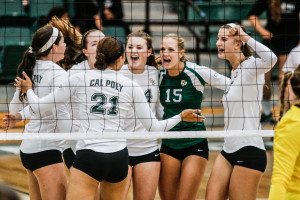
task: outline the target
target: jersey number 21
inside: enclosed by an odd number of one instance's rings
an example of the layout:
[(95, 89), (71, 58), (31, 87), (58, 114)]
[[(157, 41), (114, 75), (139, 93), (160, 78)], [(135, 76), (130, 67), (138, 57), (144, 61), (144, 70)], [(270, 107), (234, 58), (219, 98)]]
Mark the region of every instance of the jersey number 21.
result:
[(105, 94), (99, 93), (94, 93), (91, 97), (91, 101), (97, 101), (97, 103), (90, 108), (90, 112), (92, 113), (99, 114), (107, 115), (105, 114), (112, 115), (117, 115), (118, 111), (117, 109), (119, 97), (117, 96), (113, 96), (109, 99), (109, 103), (111, 103), (111, 107), (107, 112), (105, 108), (102, 107), (106, 104), (107, 104), (107, 98)]

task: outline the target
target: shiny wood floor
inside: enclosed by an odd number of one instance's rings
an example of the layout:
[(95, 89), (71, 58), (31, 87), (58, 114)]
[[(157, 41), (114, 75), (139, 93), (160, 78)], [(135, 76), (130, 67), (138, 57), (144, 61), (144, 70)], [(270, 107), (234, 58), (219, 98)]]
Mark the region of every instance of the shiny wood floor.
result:
[[(28, 189), (27, 178), (26, 172), (21, 163), (19, 156), (15, 155), (0, 155), (0, 177), (1, 181), (6, 183), (12, 186), (18, 190), (28, 193)], [(273, 154), (272, 150), (267, 152), (268, 160), (268, 165), (266, 171), (263, 176), (259, 188), (257, 198), (268, 198), (268, 193), (270, 186), (270, 181), (272, 169), (273, 158)], [(215, 159), (219, 152), (210, 152), (210, 156), (208, 165), (205, 174), (205, 176), (200, 189), (197, 196), (197, 199), (203, 199), (204, 197), (207, 182)], [(132, 199), (132, 187), (129, 194), (128, 200)], [(157, 192), (156, 199), (160, 199)]]

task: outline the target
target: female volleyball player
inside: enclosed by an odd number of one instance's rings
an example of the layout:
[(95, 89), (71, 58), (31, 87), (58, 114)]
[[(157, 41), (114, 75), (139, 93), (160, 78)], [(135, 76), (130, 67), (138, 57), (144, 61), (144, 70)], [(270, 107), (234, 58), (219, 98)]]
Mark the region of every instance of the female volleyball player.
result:
[[(65, 141), (27, 140), (23, 140), (20, 147), (20, 153), (22, 162), (27, 171), (29, 179), (29, 191), (31, 199), (65, 199), (67, 181), (61, 153), (65, 146)], [(67, 78), (67, 73), (55, 63), (63, 58), (66, 47), (62, 33), (56, 28), (47, 26), (40, 29), (34, 34), (30, 48), (25, 53), (22, 61), (18, 68), (18, 75), (21, 76), (23, 71), (27, 73), (34, 84), (34, 91), (41, 97), (45, 96), (52, 92), (56, 87), (60, 87)], [(34, 112), (30, 110), (30, 121), (25, 127), (25, 133), (37, 133), (66, 132), (70, 131), (70, 116), (64, 103), (58, 103), (55, 109), (48, 110), (47, 112), (39, 112), (39, 108)], [(20, 101), (23, 102), (27, 97), (22, 91), (19, 95)], [(7, 126), (8, 121), (4, 120)]]
[[(86, 59), (84, 53), (82, 52), (81, 45), (82, 34), (78, 31), (75, 28), (70, 22), (69, 19), (64, 19), (54, 16), (47, 25), (50, 26), (55, 27), (61, 31), (64, 37), (66, 45), (66, 50), (63, 59), (58, 61), (57, 64), (67, 71), (77, 64), (82, 62)], [(75, 157), (75, 141), (67, 141), (67, 142), (64, 152), (63, 150), (63, 155), (64, 161), (69, 170), (72, 165)], [(79, 130), (76, 127), (76, 120), (73, 121), (75, 113), (72, 108), (77, 106), (75, 102), (68, 102), (68, 111), (70, 112), (72, 121), (72, 128), (71, 132), (75, 132)]]
[[(262, 44), (256, 41), (247, 34), (244, 29), (238, 25), (231, 23), (221, 27), (217, 37), (218, 57), (229, 61), (232, 67), (231, 82), (225, 91), (222, 99), (224, 110), (225, 130), (260, 130), (260, 115), (262, 95), (264, 80), (264, 73), (268, 72), (277, 62), (277, 57), (271, 50)], [(262, 137), (244, 137), (239, 138), (225, 138), (225, 142), (221, 153), (216, 160), (207, 186), (206, 197), (207, 200), (219, 200), (228, 198), (249, 200), (256, 199), (256, 193), (260, 179), (265, 169), (267, 161), (265, 149)], [(251, 54), (251, 47), (260, 58), (254, 58)]]
[[(94, 29), (89, 31), (84, 34), (81, 40), (81, 45), (82, 51), (85, 57), (83, 61), (77, 64), (72, 66), (73, 67), (68, 70), (69, 76), (69, 77), (77, 73), (81, 72), (85, 72), (86, 70), (90, 70), (95, 69), (94, 65), (96, 58), (96, 48), (99, 41), (105, 37), (105, 36), (101, 31), (97, 30)], [(78, 132), (79, 130), (80, 124), (79, 105), (80, 103), (76, 97), (77, 96), (72, 96), (71, 99), (69, 106), (69, 111), (71, 115), (72, 123), (72, 132)], [(63, 153), (65, 162), (69, 169), (72, 165), (75, 158), (76, 146), (76, 141), (69, 141), (71, 148), (66, 149)], [(70, 149), (72, 148), (73, 150)]]
[[(142, 31), (138, 31), (128, 35), (126, 49), (126, 54), (128, 65), (124, 65), (120, 71), (123, 75), (137, 83), (142, 89), (150, 106), (152, 112), (156, 115), (156, 111), (158, 99), (158, 74), (159, 72), (156, 67), (154, 52), (152, 45), (152, 38), (146, 33)], [(130, 189), (131, 178), (133, 183), (133, 195), (135, 200), (143, 199), (144, 200), (154, 200), (159, 179), (160, 165), (160, 156), (158, 148), (158, 140), (156, 139), (146, 140), (127, 140), (127, 146), (129, 154), (129, 160), (128, 187), (127, 191)], [(124, 126), (124, 130), (127, 132), (145, 132), (147, 131), (139, 121), (135, 119), (134, 110), (129, 110)], [(127, 192), (126, 194), (123, 199), (127, 199)]]
[(284, 72), (288, 71), (292, 71), (293, 72), (300, 64), (300, 58), (299, 54), (300, 50), (300, 42), (296, 47), (291, 50), (292, 51), (288, 54), (285, 64), (283, 66), (283, 70)]
[[(94, 29), (93, 30), (87, 31), (83, 36), (81, 41), (82, 45), (81, 44), (83, 55), (84, 53), (85, 58), (84, 60), (76, 65), (75, 65), (70, 69), (68, 70), (69, 76), (69, 77), (77, 73), (84, 72), (88, 71), (89, 70), (95, 69), (94, 64), (96, 60), (96, 48), (99, 41), (105, 37), (105, 36), (101, 31)], [(80, 102), (74, 97), (76, 96), (72, 96), (71, 102), (70, 107), (71, 105), (71, 114), (73, 122), (72, 132), (78, 132), (79, 130), (80, 125), (79, 106)]]
[[(184, 42), (183, 38), (174, 34), (170, 34), (163, 37), (160, 53), (163, 69), (161, 71), (159, 91), (160, 89), (160, 101), (164, 109), (164, 119), (172, 117), (185, 109), (200, 109), (202, 101), (204, 86), (206, 83), (224, 90), (226, 83), (231, 81), (229, 79), (206, 67), (198, 65), (194, 63), (188, 62), (184, 55)], [(159, 191), (161, 198), (165, 200), (182, 199), (195, 199), (203, 177), (208, 158), (208, 144), (206, 138), (199, 138), (195, 139), (163, 139), (161, 150), (161, 170), (159, 184)], [(206, 130), (203, 122), (181, 122), (170, 130), (175, 131), (197, 131)]]
[[(282, 84), (281, 91), (280, 102), (281, 100), (280, 118), (282, 118), (279, 123), (275, 130), (274, 145), (274, 157), (273, 172), (271, 182), (272, 182), (269, 196), (269, 200), (273, 200), (286, 199), (284, 200), (300, 199), (300, 169), (300, 106), (300, 64), (294, 72), (285, 72)], [(292, 106), (290, 110), (282, 117), (284, 110), (285, 106), (285, 102), (289, 102)]]
[[(81, 72), (87, 71), (89, 70), (96, 69), (94, 66), (96, 59), (96, 50), (98, 42), (106, 36), (101, 32), (102, 31), (95, 29), (91, 29), (93, 30), (90, 30), (85, 33), (84, 34), (81, 40), (81, 44), (82, 52), (84, 53), (85, 57), (85, 59), (81, 62), (76, 65), (74, 65), (69, 71), (71, 76), (72, 75)], [(80, 124), (76, 125), (79, 127)]]
[[(90, 56), (86, 57), (84, 53), (87, 51), (87, 47), (81, 49), (82, 45), (81, 42), (83, 42), (85, 47), (88, 39), (86, 36), (82, 37), (81, 33), (79, 33), (69, 21), (68, 19), (61, 19), (54, 16), (51, 20), (47, 25), (48, 26), (54, 27), (61, 31), (64, 37), (66, 45), (66, 49), (65, 54), (63, 58), (57, 62), (63, 69), (68, 70), (73, 68), (75, 70), (69, 71), (69, 75), (75, 73), (82, 69), (85, 69), (85, 66), (88, 67), (88, 65), (84, 65), (87, 63), (87, 58), (92, 64), (95, 60), (96, 48), (92, 49), (94, 56)], [(23, 115), (23, 119), (30, 119), (30, 115), (29, 108), (19, 102), (19, 91), (16, 91), (15, 95), (10, 104), (10, 113), (14, 114), (22, 110), (20, 113)], [(66, 165), (69, 169), (71, 167), (75, 157), (75, 143), (71, 141), (67, 141), (65, 150), (63, 152), (63, 157)], [(72, 99), (72, 105), (69, 103), (68, 109), (72, 117), (72, 132), (77, 132), (79, 125), (78, 120), (76, 120), (78, 111), (76, 112), (78, 105), (75, 100)], [(15, 116), (10, 115), (10, 122), (11, 128), (16, 120), (14, 122), (11, 118)], [(95, 36), (95, 40), (100, 41), (96, 34), (94, 34), (93, 37)], [(99, 37), (105, 36), (101, 33)], [(89, 52), (88, 55), (92, 55)], [(24, 111), (22, 109), (25, 107)], [(70, 148), (72, 146), (73, 150)]]
[[(22, 80), (18, 76), (16, 86), (21, 88), (22, 92), (26, 92), (30, 106), (33, 111), (40, 109), (44, 111), (52, 107), (51, 103), (55, 102), (63, 102), (71, 96), (76, 95), (81, 103), (79, 106), (79, 112), (82, 117), (80, 132), (86, 133), (123, 132), (122, 126), (129, 110), (134, 108), (137, 117), (146, 129), (152, 131), (160, 131), (169, 130), (182, 120), (194, 122), (197, 121), (204, 121), (204, 118), (197, 115), (198, 109), (194, 110), (186, 110), (168, 120), (158, 121), (152, 113), (142, 89), (135, 83), (131, 80), (117, 73), (123, 65), (125, 60), (123, 43), (118, 39), (110, 37), (106, 37), (98, 43), (95, 67), (98, 69), (76, 74), (69, 79), (71, 87), (59, 87), (55, 92), (40, 100), (30, 88), (32, 83), (24, 72), (26, 80)], [(93, 200), (99, 182), (101, 182), (101, 190), (100, 194), (102, 199), (114, 199), (118, 200), (123, 197), (125, 190), (126, 179), (128, 171), (128, 152), (126, 146), (126, 139), (103, 139), (99, 140), (79, 140), (76, 147), (77, 151), (75, 161), (71, 173), (70, 183), (68, 187), (67, 198), (73, 200), (80, 199)]]
[[(81, 45), (82, 51), (84, 54), (86, 58), (85, 60), (72, 67), (68, 72), (69, 72), (69, 76), (71, 76), (77, 73), (84, 72), (96, 69), (94, 65), (96, 60), (96, 53), (97, 45), (101, 39), (102, 39), (106, 36), (101, 31), (96, 29), (92, 29), (83, 34), (83, 36), (81, 40)], [(72, 131), (74, 132), (78, 132), (80, 127), (81, 119), (79, 112), (79, 105), (80, 103), (76, 97), (77, 96), (72, 96), (71, 105), (71, 112), (72, 120), (74, 120), (73, 123)], [(76, 150), (76, 140), (75, 142), (71, 142), (71, 147)], [(96, 195), (96, 199), (100, 199), (100, 192), (99, 188)], [(75, 154), (73, 159), (71, 159), (72, 161), (69, 166), (72, 166), (75, 158)], [(66, 152), (65, 150), (64, 153)]]
[(55, 16), (51, 18), (51, 21), (46, 25), (55, 27), (61, 31), (65, 39), (65, 42), (67, 46), (66, 49), (65, 53), (64, 58), (56, 63), (59, 65), (67, 71), (75, 65), (85, 60), (85, 56), (82, 52), (81, 45), (82, 34), (78, 31), (75, 28), (70, 22), (68, 19), (62, 19)]

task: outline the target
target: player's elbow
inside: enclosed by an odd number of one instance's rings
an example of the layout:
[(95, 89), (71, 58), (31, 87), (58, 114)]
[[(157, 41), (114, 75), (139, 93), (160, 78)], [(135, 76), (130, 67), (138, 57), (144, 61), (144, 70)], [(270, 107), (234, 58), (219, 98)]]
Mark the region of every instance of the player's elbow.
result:
[(271, 62), (272, 63), (270, 63), (272, 67), (277, 63), (278, 58), (272, 51)]

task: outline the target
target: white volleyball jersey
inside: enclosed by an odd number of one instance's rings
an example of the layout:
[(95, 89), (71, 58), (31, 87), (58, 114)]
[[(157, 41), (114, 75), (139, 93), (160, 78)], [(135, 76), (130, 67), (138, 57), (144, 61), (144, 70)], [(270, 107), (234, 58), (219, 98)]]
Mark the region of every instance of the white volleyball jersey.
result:
[[(71, 115), (72, 123), (72, 132), (78, 132), (79, 130), (80, 125), (79, 114), (79, 106), (80, 102), (77, 98), (77, 96), (73, 95), (70, 99), (70, 104), (68, 105), (68, 109)], [(76, 65), (72, 66), (72, 68), (68, 70), (69, 78), (73, 75), (79, 73), (84, 73), (87, 71), (91, 70), (90, 68), (87, 60), (81, 62)]]
[[(84, 73), (77, 73), (70, 78), (71, 87), (62, 87), (58, 89), (53, 93), (41, 99), (39, 99), (31, 89), (27, 92), (29, 104), (32, 110), (39, 109), (35, 102), (39, 102), (39, 108), (45, 110), (50, 109), (51, 103), (64, 102), (73, 95), (76, 95), (79, 100), (80, 132), (88, 134), (100, 134), (104, 132), (124, 132), (123, 128), (129, 110), (134, 109), (137, 117), (146, 129), (152, 131), (168, 131), (180, 121), (180, 116), (175, 116), (167, 120), (162, 121), (158, 121), (152, 112), (141, 88), (131, 80), (125, 77), (118, 72), (108, 69), (104, 70), (91, 70)], [(100, 139), (98, 140), (78, 140), (76, 148), (77, 150), (84, 149), (90, 149), (98, 152), (109, 153), (119, 151), (126, 147), (126, 139)]]
[[(68, 110), (71, 116), (72, 122), (72, 128), (71, 132), (75, 133), (79, 131), (80, 126), (79, 113), (79, 106), (80, 102), (79, 101), (75, 95), (73, 95), (72, 97), (71, 95), (70, 101), (68, 105)], [(67, 71), (69, 75), (69, 78), (73, 75), (77, 73), (85, 72), (89, 70), (91, 70), (87, 60), (85, 60), (73, 66)], [(76, 145), (77, 141), (75, 140), (69, 140), (68, 143), (70, 145), (65, 147), (67, 148), (71, 147), (74, 152), (76, 152)]]
[[(227, 88), (222, 98), (224, 109), (225, 130), (261, 130), (260, 120), (261, 102), (263, 93), (264, 77), (264, 73), (268, 72), (273, 67), (277, 61), (276, 55), (267, 47), (251, 38), (247, 43), (256, 53), (260, 58), (251, 57), (241, 63), (238, 68), (232, 71), (231, 76), (231, 83)], [(239, 138), (225, 138), (224, 147), (223, 148), (225, 152), (230, 153), (234, 152), (245, 146), (254, 146), (261, 149), (265, 149), (262, 137), (243, 137)]]
[[(158, 79), (159, 71), (155, 67), (146, 65), (143, 73), (139, 74), (134, 74), (128, 69), (128, 65), (124, 65), (120, 71), (124, 76), (132, 80), (139, 85), (142, 89), (150, 106), (152, 112), (156, 116), (156, 105), (158, 102)], [(127, 146), (130, 156), (139, 156), (148, 154), (158, 149), (158, 139), (144, 140), (133, 140), (127, 139)], [(143, 126), (139, 120), (137, 120), (133, 109), (130, 109), (128, 113), (127, 118), (124, 125), (124, 132), (145, 132), (147, 131)]]
[[(215, 87), (222, 90), (225, 90), (227, 86), (230, 82), (230, 79), (227, 77), (215, 71), (208, 67), (204, 66), (200, 66), (195, 63), (189, 62), (187, 60), (186, 65), (187, 67), (196, 72), (196, 74), (200, 75), (200, 79), (202, 79), (206, 82), (205, 83), (213, 87)], [(193, 84), (197, 89), (199, 91), (203, 92), (204, 90), (204, 84), (201, 84), (200, 80), (194, 74), (188, 70), (183, 71), (190, 77), (193, 82)]]
[(19, 99), (19, 96), (20, 92), (16, 87), (16, 90), (14, 94), (13, 98), (10, 103), (9, 108), (9, 113), (11, 114), (15, 114), (19, 112), (24, 109), (27, 105), (28, 102), (24, 99), (24, 100), (22, 103)]
[(293, 72), (300, 64), (300, 45), (297, 46), (291, 50), (292, 51), (288, 54), (287, 59), (283, 67), (283, 71), (291, 71)]
[[(41, 111), (39, 108), (39, 102), (36, 102), (36, 111), (30, 110), (30, 119), (29, 123), (25, 127), (25, 134), (30, 133), (46, 133), (65, 132), (69, 132), (71, 128), (70, 117), (65, 103), (59, 103), (52, 107), (52, 109), (45, 111)], [(34, 87), (34, 91), (39, 97), (43, 97), (48, 95), (54, 91), (57, 88), (61, 87), (68, 78), (66, 71), (59, 66), (52, 62), (48, 61), (37, 60), (34, 68), (33, 77)], [(43, 151), (52, 149), (56, 149), (62, 151), (66, 145), (64, 140), (53, 141), (55, 140), (43, 140), (39, 141), (35, 140), (23, 140), (21, 144), (20, 148), (23, 153), (35, 153)]]
[(22, 118), (22, 120), (30, 119), (30, 114), (31, 116), (29, 105), (28, 107), (28, 103), (26, 99), (25, 100), (24, 98), (22, 103), (19, 98), (20, 92), (17, 87), (16, 90), (14, 94), (13, 98), (10, 103), (9, 106), (9, 112), (10, 114), (14, 114), (18, 113), (21, 114)]
[(77, 73), (84, 72), (82, 71), (87, 71), (91, 70), (87, 60), (85, 60), (73, 66), (68, 70), (69, 76), (71, 76)]

